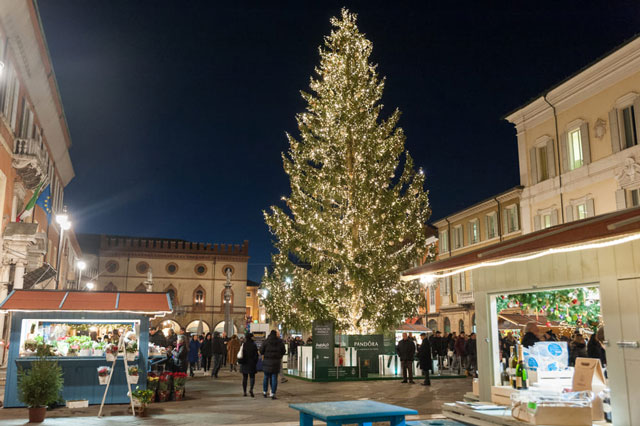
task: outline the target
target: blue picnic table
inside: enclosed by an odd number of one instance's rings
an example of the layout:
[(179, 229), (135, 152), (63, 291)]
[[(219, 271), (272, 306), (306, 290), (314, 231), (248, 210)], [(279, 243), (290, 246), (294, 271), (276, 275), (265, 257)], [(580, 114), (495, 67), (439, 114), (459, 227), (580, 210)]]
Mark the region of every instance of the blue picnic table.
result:
[(390, 426), (405, 426), (405, 416), (419, 414), (416, 410), (368, 400), (357, 400), (353, 401), (345, 401), (289, 404), (290, 408), (300, 411), (300, 426), (312, 426), (314, 419), (325, 421), (328, 426), (334, 426), (357, 423), (361, 426), (371, 426), (372, 422), (390, 422)]

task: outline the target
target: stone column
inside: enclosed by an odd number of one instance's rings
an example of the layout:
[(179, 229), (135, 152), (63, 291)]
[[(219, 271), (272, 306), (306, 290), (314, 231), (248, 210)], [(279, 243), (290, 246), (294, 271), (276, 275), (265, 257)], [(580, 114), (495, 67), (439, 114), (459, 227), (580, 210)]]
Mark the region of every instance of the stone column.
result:
[(16, 263), (15, 268), (14, 285), (14, 289), (22, 289), (26, 263), (24, 260), (18, 260)]
[[(7, 297), (8, 293), (10, 273), (11, 266), (9, 261), (5, 259), (2, 263), (2, 268), (0, 274), (0, 301), (2, 301)], [(6, 343), (8, 340), (8, 331), (6, 334), (4, 326), (6, 319), (7, 313), (0, 313), (0, 341), (2, 342), (0, 345), (0, 365), (5, 365)]]

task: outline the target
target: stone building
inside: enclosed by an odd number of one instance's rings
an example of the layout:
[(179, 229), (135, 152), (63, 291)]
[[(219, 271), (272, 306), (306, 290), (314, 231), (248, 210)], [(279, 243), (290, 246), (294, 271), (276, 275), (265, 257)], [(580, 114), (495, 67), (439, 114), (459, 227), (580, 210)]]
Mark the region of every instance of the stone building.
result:
[(164, 329), (174, 328), (177, 332), (181, 326), (190, 332), (196, 332), (200, 324), (204, 333), (214, 330), (223, 331), (225, 314), (224, 294), (227, 268), (231, 270), (231, 316), (236, 332), (243, 332), (248, 314), (246, 305), (248, 249), (248, 241), (238, 244), (205, 244), (173, 239), (144, 238), (88, 234), (78, 235), (83, 252), (95, 255), (98, 274), (93, 279), (97, 291), (144, 291), (167, 292), (173, 301), (174, 314), (154, 320), (151, 324), (160, 326)]

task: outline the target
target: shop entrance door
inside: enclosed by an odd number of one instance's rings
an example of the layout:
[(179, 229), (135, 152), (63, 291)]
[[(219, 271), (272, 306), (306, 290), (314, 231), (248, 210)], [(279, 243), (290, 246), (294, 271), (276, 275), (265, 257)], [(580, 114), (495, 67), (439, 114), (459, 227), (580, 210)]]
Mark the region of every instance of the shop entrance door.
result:
[[(631, 419), (633, 425), (640, 425), (640, 404), (634, 403), (634, 396), (640, 395), (640, 381), (635, 376), (640, 369), (640, 330), (640, 279), (618, 280), (618, 297), (621, 331), (621, 339), (617, 342), (609, 341), (609, 347), (616, 345), (622, 350), (627, 374), (626, 386), (630, 404), (629, 410)], [(605, 327), (605, 339), (606, 337), (606, 325)]]

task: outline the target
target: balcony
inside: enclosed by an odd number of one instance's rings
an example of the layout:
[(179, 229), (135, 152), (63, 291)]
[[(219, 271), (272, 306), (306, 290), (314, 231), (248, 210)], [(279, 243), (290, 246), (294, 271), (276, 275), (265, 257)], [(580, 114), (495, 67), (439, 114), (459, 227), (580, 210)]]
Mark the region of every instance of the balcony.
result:
[(47, 174), (47, 170), (49, 161), (49, 156), (47, 151), (44, 146), (44, 143), (35, 139), (16, 139), (12, 162), (13, 166), (21, 177), (26, 188), (30, 190), (34, 190)]
[(470, 304), (474, 304), (474, 297), (473, 292), (461, 292), (457, 294), (457, 303), (460, 305)]

